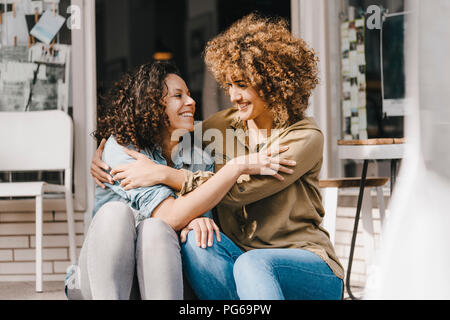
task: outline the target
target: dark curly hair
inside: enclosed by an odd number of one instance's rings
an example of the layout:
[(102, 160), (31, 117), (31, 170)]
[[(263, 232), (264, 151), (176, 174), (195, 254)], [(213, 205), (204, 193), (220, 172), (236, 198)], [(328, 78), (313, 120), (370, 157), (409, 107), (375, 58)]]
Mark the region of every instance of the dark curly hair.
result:
[(287, 21), (279, 17), (264, 17), (256, 13), (252, 13), (237, 21), (225, 31), (208, 42), (205, 51), (205, 62), (214, 75), (217, 81), (226, 89), (227, 77), (234, 79), (241, 78), (257, 91), (260, 96), (265, 100), (273, 115), (275, 127), (280, 127), (286, 124), (290, 125), (304, 118), (304, 112), (307, 108), (310, 95), (318, 82), (317, 58), (313, 50), (301, 39), (294, 37), (289, 30)]
[(97, 129), (94, 133), (95, 138), (99, 140), (114, 135), (118, 143), (125, 146), (131, 144), (138, 150), (148, 147), (152, 148), (156, 145), (161, 145), (163, 130), (169, 126), (169, 120), (165, 111), (165, 107), (162, 103), (165, 87), (167, 93), (167, 87), (165, 83), (165, 78), (170, 74), (174, 74), (181, 75), (176, 66), (169, 62), (157, 62), (141, 65), (135, 72), (126, 74), (120, 79), (106, 96), (102, 98), (98, 108)]

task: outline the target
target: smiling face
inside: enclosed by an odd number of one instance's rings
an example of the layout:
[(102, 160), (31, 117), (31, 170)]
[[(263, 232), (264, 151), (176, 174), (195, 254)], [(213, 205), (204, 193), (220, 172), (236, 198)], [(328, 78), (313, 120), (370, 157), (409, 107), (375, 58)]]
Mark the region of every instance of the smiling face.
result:
[(247, 84), (244, 80), (239, 79), (232, 81), (231, 78), (227, 84), (230, 97), (231, 101), (238, 110), (240, 119), (244, 121), (249, 120), (253, 120), (265, 114), (269, 113), (266, 102), (260, 97), (255, 89)]
[(167, 86), (164, 93), (163, 103), (166, 108), (166, 114), (168, 115), (170, 126), (169, 131), (172, 132), (175, 130), (180, 129), (190, 131), (194, 131), (194, 124), (195, 102), (190, 96), (190, 93), (184, 80), (176, 74), (169, 74), (165, 79), (165, 83)]

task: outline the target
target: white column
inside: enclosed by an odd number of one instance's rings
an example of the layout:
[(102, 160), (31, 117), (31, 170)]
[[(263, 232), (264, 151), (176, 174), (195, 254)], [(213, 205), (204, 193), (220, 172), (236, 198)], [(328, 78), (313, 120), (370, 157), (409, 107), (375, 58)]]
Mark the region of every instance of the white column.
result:
[(301, 38), (307, 42), (310, 47), (314, 49), (319, 59), (319, 84), (314, 91), (310, 101), (310, 105), (306, 114), (313, 117), (324, 134), (325, 138), (324, 153), (324, 159), (321, 173), (321, 177), (340, 176), (340, 163), (337, 156), (337, 141), (340, 137), (340, 72), (339, 27), (339, 1), (317, 0), (291, 0), (291, 23), (293, 35)]
[(81, 29), (72, 29), (72, 46), (73, 58), (72, 62), (73, 76), (73, 99), (74, 125), (75, 133), (74, 137), (75, 153), (75, 191), (83, 190), (85, 215), (85, 231), (86, 231), (90, 221), (93, 206), (94, 184), (89, 172), (90, 164), (95, 148), (95, 140), (89, 135), (95, 130), (96, 124), (96, 60), (95, 37), (95, 1), (87, 0), (72, 0), (70, 4), (79, 6), (81, 10)]
[[(94, 183), (89, 171), (91, 161), (96, 148), (96, 144), (94, 139), (89, 135), (96, 129), (97, 107), (97, 94), (96, 71), (96, 52), (95, 5), (95, 1), (88, 0), (84, 0), (85, 4), (85, 10), (84, 10), (86, 18), (85, 23), (85, 49), (86, 65), (85, 69), (86, 93), (86, 113), (85, 117), (86, 125), (86, 153), (85, 158), (87, 179), (86, 183), (87, 195), (87, 211), (85, 215), (85, 222), (87, 216), (89, 219), (89, 223), (92, 216), (92, 212), (94, 200)], [(88, 223), (85, 223), (85, 235), (87, 232)]]

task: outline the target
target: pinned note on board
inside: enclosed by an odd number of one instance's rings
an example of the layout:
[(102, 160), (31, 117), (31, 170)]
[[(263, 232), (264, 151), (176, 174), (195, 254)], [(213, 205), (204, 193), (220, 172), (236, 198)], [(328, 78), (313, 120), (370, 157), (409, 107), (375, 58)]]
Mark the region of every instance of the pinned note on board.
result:
[(30, 34), (48, 45), (52, 40), (58, 32), (64, 23), (65, 22), (65, 18), (56, 13), (51, 10), (46, 10), (37, 23), (33, 28), (30, 33)]
[(27, 45), (28, 41), (28, 29), (25, 16), (22, 12), (19, 11), (15, 12), (11, 11), (3, 13), (3, 21), (2, 44), (6, 46)]

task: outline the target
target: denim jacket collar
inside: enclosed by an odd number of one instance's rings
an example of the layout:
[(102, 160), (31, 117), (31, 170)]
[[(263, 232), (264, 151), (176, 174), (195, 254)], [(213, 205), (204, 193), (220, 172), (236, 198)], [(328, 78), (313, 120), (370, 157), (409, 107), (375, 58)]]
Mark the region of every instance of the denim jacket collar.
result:
[[(173, 168), (178, 169), (182, 168), (185, 163), (183, 161), (183, 151), (182, 144), (180, 143), (179, 142), (175, 148), (177, 148), (175, 154), (172, 158), (172, 161), (174, 165)], [(153, 151), (152, 153), (155, 160), (161, 164), (167, 165), (167, 162), (163, 155), (161, 146), (157, 145), (153, 148)]]

